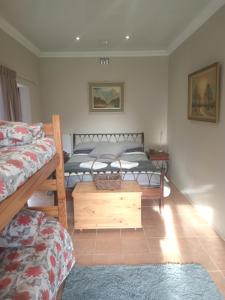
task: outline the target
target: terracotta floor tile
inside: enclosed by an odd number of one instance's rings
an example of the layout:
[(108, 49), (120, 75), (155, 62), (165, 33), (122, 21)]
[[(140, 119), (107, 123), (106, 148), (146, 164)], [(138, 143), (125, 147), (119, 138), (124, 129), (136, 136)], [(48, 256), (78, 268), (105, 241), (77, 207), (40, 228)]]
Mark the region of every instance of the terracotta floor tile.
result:
[(175, 225), (171, 227), (171, 233), (168, 229), (168, 236), (173, 236), (173, 235), (177, 237), (178, 238), (190, 238), (198, 236), (196, 234), (195, 228), (192, 226), (185, 226), (181, 224), (173, 224)]
[(170, 224), (169, 226), (165, 224), (163, 225), (154, 225), (147, 227), (145, 227), (145, 233), (147, 237), (160, 237), (164, 238), (181, 237), (196, 237), (196, 233), (194, 228), (191, 226), (185, 226), (178, 224)]
[(195, 231), (197, 236), (201, 238), (205, 238), (203, 237), (210, 238), (217, 238), (219, 237), (217, 233), (213, 230), (213, 228), (208, 225), (196, 224), (195, 227)]
[(220, 272), (210, 272), (210, 275), (213, 280), (216, 284), (220, 292), (223, 296), (225, 299), (225, 279), (222, 273)]
[(93, 262), (93, 255), (77, 255), (76, 258), (76, 262), (78, 265), (82, 265), (87, 266), (95, 264)]
[(127, 238), (123, 239), (122, 237), (121, 242), (121, 250), (123, 254), (135, 253), (139, 253), (148, 252), (148, 247), (147, 242), (145, 238)]
[(202, 252), (203, 250), (202, 244), (199, 242), (198, 238), (192, 237), (184, 237), (186, 238), (181, 237), (177, 237), (176, 240), (176, 242), (180, 250), (186, 249), (184, 250), (190, 250), (190, 251), (194, 249), (199, 252)]
[(95, 239), (96, 237), (96, 230), (81, 230), (83, 231), (78, 230), (74, 230), (73, 235), (75, 240), (76, 239)]
[(95, 254), (121, 254), (121, 239), (96, 239), (96, 249)]
[[(211, 256), (212, 261), (215, 263), (215, 266), (216, 264), (219, 270), (224, 270), (225, 268), (225, 252), (223, 251), (216, 251), (212, 253)], [(207, 253), (209, 252), (207, 251), (206, 251)]]
[(141, 254), (133, 253), (125, 254), (123, 258), (123, 264), (127, 265), (131, 265), (148, 264), (152, 263), (152, 260), (149, 252), (144, 252)]
[(77, 255), (82, 255), (93, 254), (95, 251), (95, 243), (96, 243), (95, 239), (76, 239), (75, 241), (74, 239), (74, 243), (75, 253)]
[(118, 265), (123, 263), (123, 255), (119, 254), (111, 254), (107, 255), (103, 254), (97, 254), (93, 256), (93, 263), (96, 265)]
[(120, 239), (121, 234), (121, 230), (119, 229), (101, 229), (99, 230), (98, 228), (96, 238), (99, 239)]
[(149, 238), (151, 239), (147, 239), (148, 246), (150, 250), (151, 253), (159, 253), (165, 255), (165, 254), (174, 255), (179, 255), (180, 251), (180, 249), (176, 239), (164, 238)]
[(206, 250), (207, 251), (211, 254), (216, 251), (220, 251), (225, 253), (225, 241), (218, 237), (199, 237), (199, 240), (200, 242)]
[(157, 212), (153, 213), (149, 212), (149, 214), (145, 213), (146, 214), (142, 215), (142, 226), (145, 227), (151, 226), (154, 225), (159, 225), (164, 224), (164, 220), (162, 215), (161, 215)]
[(182, 259), (180, 255), (177, 253), (169, 253), (155, 252), (151, 252), (149, 258), (149, 263), (154, 264), (171, 263), (182, 263)]
[(156, 200), (146, 199), (142, 199), (141, 203), (142, 207), (147, 207), (145, 206), (149, 207), (150, 205), (150, 207), (154, 206), (158, 206), (158, 201)]
[(204, 252), (199, 252), (198, 250), (194, 249), (183, 249), (181, 253), (182, 261), (185, 263), (198, 263), (202, 265), (209, 271), (213, 271), (218, 270), (218, 268), (214, 263), (212, 259)]
[(122, 239), (137, 238), (145, 238), (144, 230), (142, 228), (140, 229), (121, 229), (121, 237)]
[(165, 229), (165, 224), (161, 224), (159, 225), (152, 225), (144, 228), (144, 230), (146, 238), (156, 237), (165, 238), (167, 234), (166, 227)]

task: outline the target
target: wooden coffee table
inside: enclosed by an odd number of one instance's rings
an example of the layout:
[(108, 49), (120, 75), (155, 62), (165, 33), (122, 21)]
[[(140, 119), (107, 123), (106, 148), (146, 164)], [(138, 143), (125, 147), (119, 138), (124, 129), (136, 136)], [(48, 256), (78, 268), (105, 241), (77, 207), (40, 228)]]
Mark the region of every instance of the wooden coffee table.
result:
[(93, 182), (83, 182), (76, 185), (72, 194), (74, 203), (74, 229), (93, 229), (116, 228), (142, 228), (141, 219), (141, 196), (142, 194), (141, 189), (136, 181), (122, 181), (121, 185), (121, 189), (115, 190), (97, 190)]

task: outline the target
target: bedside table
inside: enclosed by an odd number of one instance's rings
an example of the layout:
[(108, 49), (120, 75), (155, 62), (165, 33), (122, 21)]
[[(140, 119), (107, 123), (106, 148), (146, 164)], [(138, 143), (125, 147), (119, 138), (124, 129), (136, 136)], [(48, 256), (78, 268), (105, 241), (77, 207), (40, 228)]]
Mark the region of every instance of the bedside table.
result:
[(154, 150), (155, 149), (150, 149), (148, 152), (148, 156), (149, 160), (151, 160), (153, 164), (154, 164), (156, 168), (163, 169), (165, 170), (165, 174), (167, 174), (168, 171), (169, 155), (167, 152)]

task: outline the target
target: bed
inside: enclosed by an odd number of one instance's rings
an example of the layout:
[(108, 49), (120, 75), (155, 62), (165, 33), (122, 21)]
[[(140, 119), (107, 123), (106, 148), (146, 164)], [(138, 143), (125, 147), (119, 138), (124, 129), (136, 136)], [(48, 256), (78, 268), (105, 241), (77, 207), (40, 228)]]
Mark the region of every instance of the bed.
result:
[[(30, 299), (34, 300), (45, 299), (55, 299), (60, 286), (71, 270), (75, 262), (72, 241), (66, 229), (54, 218), (48, 217), (42, 212), (22, 209), (16, 216), (7, 228), (7, 232), (11, 233), (10, 240), (6, 239), (8, 243), (7, 247), (0, 247), (0, 299)], [(29, 236), (32, 238), (32, 244), (28, 243), (28, 239), (23, 239)], [(18, 236), (19, 232), (24, 234), (21, 238)], [(1, 235), (0, 237), (0, 245), (1, 243)]]
[[(84, 181), (91, 181), (93, 177), (93, 174), (112, 173), (116, 173), (121, 172), (123, 180), (136, 180), (142, 188), (142, 192), (143, 198), (159, 199), (160, 210), (164, 202), (164, 196), (168, 196), (170, 192), (170, 188), (164, 179), (165, 170), (162, 168), (157, 168), (147, 156), (144, 150), (144, 133), (111, 133), (109, 134), (72, 134), (72, 157), (66, 162), (65, 166), (66, 186), (69, 188), (73, 187), (77, 182)], [(108, 155), (112, 148), (116, 148), (110, 154), (119, 159), (122, 164), (120, 170), (120, 165), (115, 164), (115, 161)], [(93, 169), (92, 161), (96, 159), (98, 156), (99, 167), (103, 162), (101, 169)], [(118, 147), (115, 145), (121, 145)]]
[[(66, 200), (64, 181), (64, 163), (63, 158), (61, 138), (60, 119), (58, 115), (53, 115), (51, 123), (43, 125), (43, 130), (45, 134), (45, 138), (38, 140), (35, 144), (22, 146), (20, 145), (0, 148), (0, 202), (0, 231), (9, 223), (16, 214), (27, 202), (34, 192), (38, 190), (55, 191), (57, 195), (57, 205), (42, 207), (34, 207), (33, 209), (43, 210), (48, 214), (54, 217), (58, 217), (62, 225), (67, 229), (67, 223)], [(55, 178), (49, 179), (49, 176), (55, 171)]]
[[(52, 123), (40, 125), (42, 130), (33, 136), (34, 131), (39, 127), (22, 123), (8, 124), (3, 120), (0, 125), (0, 249), (0, 299), (56, 299), (57, 291), (75, 263), (73, 243), (67, 231), (67, 221), (66, 198), (64, 180), (64, 164), (61, 138), (60, 119), (58, 115), (53, 115)], [(25, 205), (34, 192), (39, 191), (54, 191), (58, 199), (54, 206), (35, 207), (29, 208)], [(33, 138), (27, 142), (30, 137), (30, 131)]]

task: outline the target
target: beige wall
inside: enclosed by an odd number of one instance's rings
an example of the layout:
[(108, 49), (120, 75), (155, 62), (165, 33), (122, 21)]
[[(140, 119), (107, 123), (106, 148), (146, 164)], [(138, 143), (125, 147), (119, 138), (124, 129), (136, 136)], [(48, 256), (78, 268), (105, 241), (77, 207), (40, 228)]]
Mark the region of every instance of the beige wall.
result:
[[(170, 171), (172, 179), (179, 189), (189, 197), (204, 214), (207, 219), (212, 222), (216, 229), (225, 237), (225, 220), (224, 216), (225, 208), (225, 124), (225, 79), (224, 75), (225, 59), (225, 36), (224, 32), (225, 24), (225, 7), (218, 12), (190, 38), (169, 57), (169, 92), (168, 115), (168, 135), (169, 151), (171, 156)], [(217, 61), (222, 64), (221, 97), (221, 103), (220, 120), (218, 124), (213, 124), (205, 122), (191, 121), (187, 119), (187, 108), (188, 74)]]
[(41, 117), (40, 98), (39, 75), (39, 59), (29, 51), (22, 46), (8, 35), (1, 30), (0, 31), (0, 64), (4, 65), (16, 71), (17, 73), (17, 78), (18, 82), (29, 87), (31, 101), (32, 121), (40, 121)]
[[(52, 113), (61, 113), (63, 124), (64, 133), (77, 132), (128, 132), (145, 131), (146, 145), (159, 143), (160, 136), (160, 132), (163, 131), (163, 138), (166, 142), (167, 112), (168, 82), (168, 57), (149, 57), (147, 58), (110, 58), (110, 65), (100, 65), (98, 58), (45, 58), (41, 59), (40, 73), (41, 83), (41, 93), (42, 105), (44, 108), (44, 119), (49, 120)], [(88, 83), (93, 81), (121, 81), (125, 82), (125, 109), (124, 113), (89, 113), (88, 100)]]

